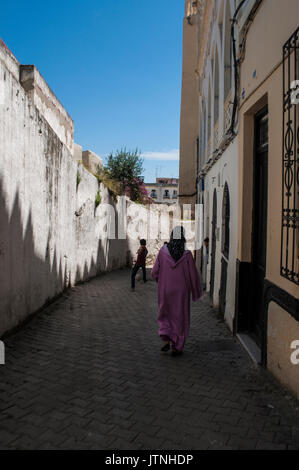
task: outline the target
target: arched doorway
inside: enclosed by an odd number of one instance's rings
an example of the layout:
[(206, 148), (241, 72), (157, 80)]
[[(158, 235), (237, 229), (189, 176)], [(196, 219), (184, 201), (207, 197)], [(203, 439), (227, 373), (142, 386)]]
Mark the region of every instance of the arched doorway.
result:
[(217, 216), (217, 196), (216, 189), (214, 189), (213, 198), (213, 209), (212, 220), (211, 241), (211, 261), (210, 282), (210, 296), (212, 300), (213, 298), (214, 290), (215, 268), (216, 245), (216, 238)]
[(222, 254), (221, 263), (221, 276), (219, 296), (219, 306), (220, 312), (224, 315), (225, 312), (226, 300), (227, 272), (229, 256), (229, 251), (230, 229), (229, 225), (230, 223), (230, 204), (229, 191), (227, 183), (225, 183), (223, 195), (222, 210), (222, 227), (221, 250)]
[[(203, 284), (203, 289), (205, 289), (204, 274), (205, 263), (204, 262), (204, 244), (202, 243), (198, 252), (199, 254), (199, 262), (197, 262), (197, 251), (196, 254), (196, 263), (201, 275), (201, 277)], [(204, 195), (201, 193), (199, 193), (198, 201), (202, 206), (202, 220), (204, 216)], [(200, 221), (201, 227), (199, 224), (197, 228), (199, 234), (201, 231), (203, 234), (203, 221), (204, 220)]]

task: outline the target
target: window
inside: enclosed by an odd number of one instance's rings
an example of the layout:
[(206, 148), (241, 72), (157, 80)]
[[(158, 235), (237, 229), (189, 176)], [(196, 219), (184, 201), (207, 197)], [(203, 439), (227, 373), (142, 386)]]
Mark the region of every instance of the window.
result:
[(228, 259), (229, 255), (229, 234), (230, 212), (230, 207), (229, 192), (227, 183), (225, 183), (223, 196), (222, 213), (222, 239), (221, 250), (224, 256)]
[(299, 198), (298, 192), (299, 188), (298, 151), (299, 153), (299, 117), (298, 115), (299, 105), (292, 102), (292, 82), (299, 80), (298, 62), (299, 34), (299, 27), (283, 46), (283, 134), (282, 171), (283, 176), (282, 181), (282, 212), (281, 235), (281, 256), (280, 271), (281, 275), (290, 281), (299, 284)]
[(169, 192), (169, 190), (165, 190), (164, 193), (164, 198), (169, 198), (170, 197)]
[(151, 191), (151, 197), (153, 198), (157, 198), (156, 190), (154, 189), (152, 190)]

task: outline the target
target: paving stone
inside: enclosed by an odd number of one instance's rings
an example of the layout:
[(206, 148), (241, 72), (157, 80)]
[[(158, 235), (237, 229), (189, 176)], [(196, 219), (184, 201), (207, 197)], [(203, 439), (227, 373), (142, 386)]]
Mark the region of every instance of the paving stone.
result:
[(263, 441), (259, 440), (256, 447), (257, 450), (286, 450), (287, 448), (286, 444), (278, 444), (271, 442)]
[(207, 295), (199, 302), (192, 304), (190, 333), (183, 356), (176, 358), (160, 351), (161, 343), (157, 333), (156, 311), (157, 307), (156, 284), (152, 282), (145, 284), (137, 282), (134, 295), (129, 289), (130, 274), (126, 269), (104, 275), (71, 289), (17, 332), (6, 339), (6, 365), (1, 367), (0, 400), (0, 449), (169, 449), (299, 449), (299, 429), (298, 404), (262, 369), (256, 368), (241, 346), (233, 337), (217, 313), (212, 309)]
[(232, 436), (228, 441), (228, 445), (235, 449), (248, 450), (254, 450), (256, 447), (257, 443), (257, 439), (254, 439), (244, 438), (236, 436)]

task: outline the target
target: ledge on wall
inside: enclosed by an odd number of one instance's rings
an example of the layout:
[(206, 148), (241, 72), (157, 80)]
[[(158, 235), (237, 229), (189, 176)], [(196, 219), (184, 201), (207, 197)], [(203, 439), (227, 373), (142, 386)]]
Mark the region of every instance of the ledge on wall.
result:
[(260, 365), (261, 363), (261, 350), (249, 335), (244, 333), (238, 333), (236, 336), (252, 360), (256, 365)]
[(78, 144), (74, 143), (74, 148), (73, 157), (78, 163), (82, 163), (86, 170), (93, 174), (97, 173), (98, 169), (103, 167), (103, 162), (101, 158), (95, 153), (90, 150), (86, 150), (82, 151), (82, 147)]
[(73, 121), (63, 106), (50, 88), (47, 83), (38, 70), (34, 65), (22, 65), (21, 63), (19, 73), (19, 81), (27, 94), (41, 114), (47, 121), (59, 138), (63, 144), (65, 144), (71, 153), (73, 153), (73, 147), (74, 125)]
[(97, 173), (98, 169), (103, 167), (103, 162), (101, 158), (96, 154), (90, 150), (86, 150), (82, 152), (82, 162), (86, 169), (92, 173)]

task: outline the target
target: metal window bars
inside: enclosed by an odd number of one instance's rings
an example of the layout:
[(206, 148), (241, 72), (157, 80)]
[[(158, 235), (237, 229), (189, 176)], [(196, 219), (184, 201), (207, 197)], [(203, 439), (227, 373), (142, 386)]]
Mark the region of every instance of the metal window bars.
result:
[(280, 274), (292, 282), (299, 284), (299, 210), (299, 197), (298, 193), (299, 189), (299, 120), (298, 118), (299, 106), (294, 99), (294, 89), (299, 86), (298, 75), (299, 58), (298, 54), (299, 48), (299, 27), (283, 46), (283, 114), (282, 155), (282, 213), (281, 236), (281, 251)]

